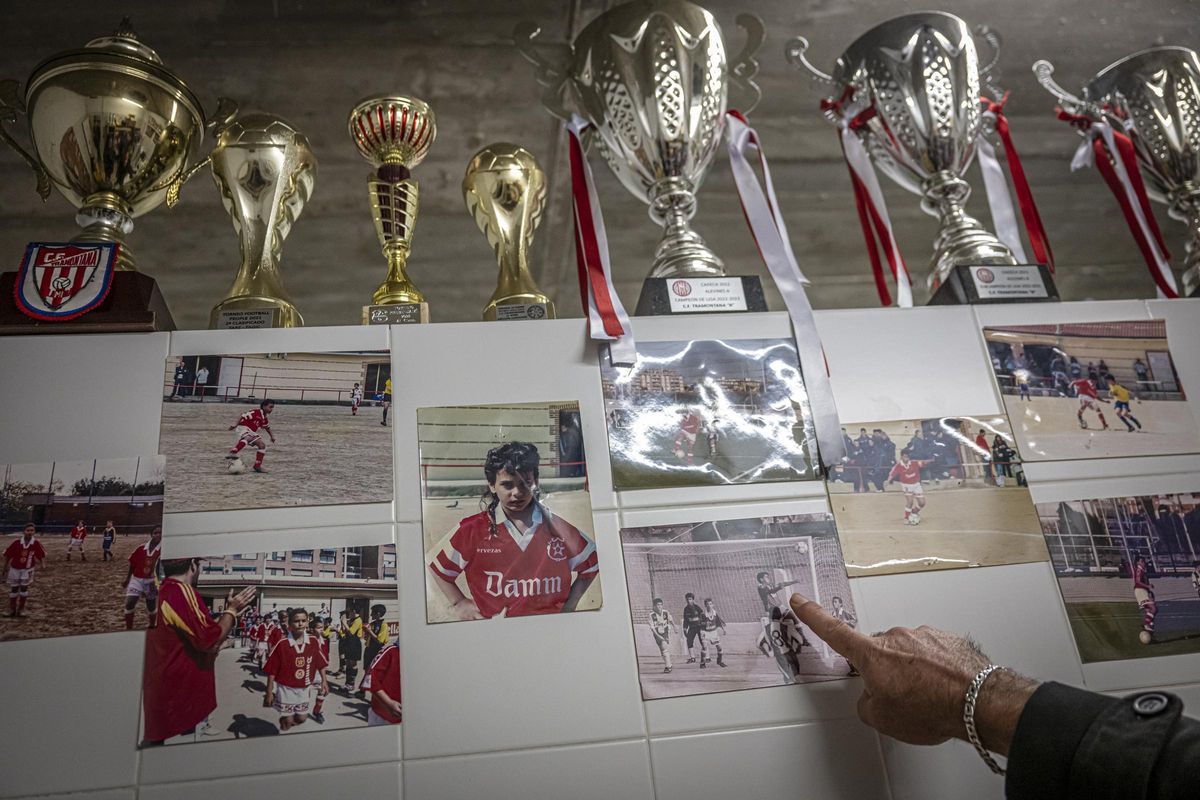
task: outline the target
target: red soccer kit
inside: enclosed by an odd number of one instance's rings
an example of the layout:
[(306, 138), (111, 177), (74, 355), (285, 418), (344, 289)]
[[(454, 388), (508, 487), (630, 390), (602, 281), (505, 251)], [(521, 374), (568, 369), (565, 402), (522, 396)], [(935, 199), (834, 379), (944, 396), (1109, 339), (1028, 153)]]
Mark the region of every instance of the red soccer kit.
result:
[(70, 540), (77, 540), (81, 542), (86, 539), (87, 535), (86, 527), (82, 526), (77, 526), (70, 532)]
[(149, 579), (153, 577), (161, 552), (161, 544), (151, 550), (148, 542), (137, 547), (130, 555), (129, 562), (133, 572), (133, 577), (141, 579)]
[(451, 583), (464, 572), (471, 598), (486, 619), (506, 610), (507, 617), (560, 612), (568, 596), (573, 572), (582, 577), (592, 577), (599, 573), (595, 545), (574, 526), (539, 506), (535, 513), (535, 525), (523, 537), (511, 530), (498, 508), (495, 535), (490, 534), (488, 513), (484, 512), (465, 518), (428, 566), (441, 579)]
[[(379, 652), (369, 667), (370, 685), (373, 690), (381, 690), (397, 703), (401, 703), (400, 663), (399, 650), (395, 643), (390, 643)], [(394, 714), (378, 697), (377, 691), (373, 691), (371, 705), (376, 714), (391, 724), (401, 723), (401, 716)]]
[(220, 626), (210, 615), (193, 588), (169, 576), (160, 586), (157, 610), (157, 625), (147, 630), (143, 677), (145, 741), (151, 742), (162, 741), (194, 728), (216, 708), (215, 677), (216, 646), (223, 638)]
[(1094, 399), (1098, 399), (1097, 390), (1089, 379), (1081, 378), (1071, 382), (1070, 386), (1076, 390), (1077, 395), (1082, 395), (1090, 397)]
[(888, 476), (889, 481), (896, 479), (902, 484), (914, 485), (920, 483), (920, 468), (930, 462), (926, 461), (910, 460), (906, 466), (899, 461), (894, 464)]
[(285, 634), (280, 626), (276, 624), (271, 624), (266, 629), (265, 634), (265, 640), (268, 645), (268, 650), (274, 647), (277, 642), (284, 637)]
[(251, 432), (256, 432), (262, 427), (269, 426), (268, 415), (260, 408), (245, 412), (238, 419), (237, 425), (247, 427)]
[(33, 537), (27, 545), (22, 536), (9, 544), (3, 555), (10, 563), (10, 568), (20, 570), (33, 569), (36, 562), (46, 558), (46, 552), (40, 541)]
[(294, 640), (289, 636), (281, 636), (271, 647), (263, 671), (281, 685), (293, 688), (302, 689), (312, 685), (314, 674), (328, 666), (328, 660), (315, 637), (305, 633), (301, 640)]

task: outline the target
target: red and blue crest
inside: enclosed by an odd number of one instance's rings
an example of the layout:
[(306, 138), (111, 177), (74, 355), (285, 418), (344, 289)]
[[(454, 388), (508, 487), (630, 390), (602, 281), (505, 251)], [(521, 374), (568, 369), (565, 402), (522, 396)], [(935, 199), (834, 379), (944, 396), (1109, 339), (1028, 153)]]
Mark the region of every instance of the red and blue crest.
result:
[(14, 286), (14, 301), (22, 313), (34, 319), (45, 321), (64, 321), (74, 319), (94, 309), (104, 302), (111, 288), (112, 276), (120, 246), (112, 243), (29, 243)]

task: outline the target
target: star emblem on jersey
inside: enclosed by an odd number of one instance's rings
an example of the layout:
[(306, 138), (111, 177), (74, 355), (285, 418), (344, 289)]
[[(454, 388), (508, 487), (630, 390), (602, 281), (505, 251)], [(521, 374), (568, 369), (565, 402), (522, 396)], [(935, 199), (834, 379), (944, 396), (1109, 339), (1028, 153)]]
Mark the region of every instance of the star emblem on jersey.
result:
[(35, 243), (28, 244), (14, 287), (14, 301), (20, 311), (31, 318), (43, 321), (66, 321), (86, 314), (104, 302), (111, 287), (113, 271), (119, 251), (119, 245), (110, 243)]
[(547, 556), (552, 560), (557, 562), (565, 560), (567, 556), (565, 544), (560, 538), (551, 538), (547, 545)]

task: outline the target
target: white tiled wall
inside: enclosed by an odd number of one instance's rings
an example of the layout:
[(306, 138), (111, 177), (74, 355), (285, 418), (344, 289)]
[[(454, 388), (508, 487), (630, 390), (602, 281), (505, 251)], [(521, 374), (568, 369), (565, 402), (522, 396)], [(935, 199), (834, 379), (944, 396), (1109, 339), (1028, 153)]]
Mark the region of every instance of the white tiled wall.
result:
[[(548, 797), (673, 799), (760, 797), (937, 799), (1002, 797), (1002, 785), (961, 742), (920, 749), (880, 739), (856, 720), (857, 680), (641, 702), (619, 542), (619, 528), (654, 521), (822, 510), (826, 504), (819, 483), (617, 493), (611, 489), (598, 369), (580, 319), (554, 322), (415, 326), (382, 330), (354, 328), (70, 337), (0, 338), (4, 413), (0, 415), (0, 463), (133, 455), (156, 451), (163, 362), (168, 353), (276, 352), (393, 346), (396, 496), (393, 505), (241, 515), (177, 515), (168, 527), (175, 546), (198, 552), (271, 541), (394, 535), (398, 547), (405, 720), (403, 726), (312, 733), (137, 751), (141, 634), (113, 634), (0, 644), (6, 703), (0, 717), (0, 798), (69, 795), (86, 800), (333, 797), (486, 798)], [(572, 615), (444, 625), (426, 625), (415, 409), (421, 406), (576, 399), (582, 406), (604, 598), (602, 610)], [(1198, 398), (1200, 390), (1200, 301), (1124, 302), (1028, 306), (829, 311), (817, 314), (841, 415), (852, 421), (1001, 411), (978, 326), (1033, 321), (1166, 317), (1181, 380)], [(1189, 658), (1140, 660), (1108, 672), (1080, 666), (1049, 565), (1026, 565), (854, 579), (852, 591), (864, 630), (928, 624), (971, 633), (995, 659), (1041, 678), (1112, 690), (1165, 685), (1200, 710), (1200, 671)], [(1196, 455), (1103, 462), (1039, 464), (1028, 468), (1035, 500), (1068, 499), (1096, 490), (1132, 493), (1200, 488)], [(647, 338), (753, 338), (788, 334), (786, 315), (636, 320), (636, 333)], [(484, 340), (510, 348), (512, 357), (480, 358)]]

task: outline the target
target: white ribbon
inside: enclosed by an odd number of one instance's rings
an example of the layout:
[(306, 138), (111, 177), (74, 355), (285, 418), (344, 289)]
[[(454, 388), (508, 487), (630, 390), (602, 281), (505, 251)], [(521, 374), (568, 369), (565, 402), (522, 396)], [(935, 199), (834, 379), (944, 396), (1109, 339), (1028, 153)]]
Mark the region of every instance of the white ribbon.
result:
[[(749, 226), (763, 258), (783, 298), (793, 325), (802, 374), (813, 418), (821, 458), (827, 467), (840, 463), (845, 453), (840, 423), (827, 370), (827, 365), (810, 303), (803, 286), (808, 282), (796, 261), (779, 207), (766, 159), (758, 143), (755, 132), (744, 121), (731, 114), (727, 118), (727, 142), (731, 166), (737, 189)], [(766, 188), (765, 192), (746, 156), (751, 149), (757, 152)]]
[[(1021, 231), (1006, 175), (996, 155), (994, 146), (984, 133), (986, 126), (982, 126), (977, 138), (977, 150), (985, 187), (986, 196), (998, 239), (1009, 249), (1020, 264), (1029, 264), (1022, 241)], [(996, 115), (990, 111), (985, 111), (982, 116), (994, 126)]]
[(614, 313), (625, 335), (614, 337), (607, 332), (588, 275), (584, 281), (587, 290), (589, 327), (591, 338), (608, 342), (612, 364), (619, 366), (633, 366), (637, 360), (636, 345), (632, 332), (632, 325), (614, 287), (605, 226), (590, 167), (583, 144), (582, 131), (590, 124), (576, 113), (566, 125), (568, 132), (578, 144), (582, 158), (582, 178), (589, 200), (591, 214), (589, 219), (580, 217), (580, 209), (573, 203), (577, 236), (585, 236), (590, 232), (598, 250), (608, 294), (611, 300)]
[[(1073, 171), (1082, 167), (1094, 165), (1093, 139), (1097, 136), (1101, 137), (1111, 157), (1114, 169), (1143, 236), (1151, 251), (1154, 261), (1154, 265), (1163, 281), (1167, 285), (1174, 291), (1178, 292), (1176, 281), (1168, 260), (1158, 245), (1157, 238), (1154, 234), (1144, 214), (1142, 205), (1115, 142), (1111, 125), (1104, 120), (1092, 122), (1087, 132), (1087, 137), (1077, 150), (1072, 160), (1071, 166)], [(1161, 299), (1168, 297), (1156, 283), (1156, 294)]]
[(869, 199), (888, 232), (888, 242), (883, 244), (892, 250), (888, 262), (895, 265), (894, 279), (896, 284), (896, 306), (907, 308), (913, 305), (911, 285), (900, 254), (881, 188), (873, 165), (865, 148), (856, 134), (849, 129), (848, 120), (854, 114), (848, 111), (838, 125), (845, 157), (849, 167), (868, 192)]

